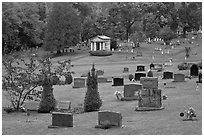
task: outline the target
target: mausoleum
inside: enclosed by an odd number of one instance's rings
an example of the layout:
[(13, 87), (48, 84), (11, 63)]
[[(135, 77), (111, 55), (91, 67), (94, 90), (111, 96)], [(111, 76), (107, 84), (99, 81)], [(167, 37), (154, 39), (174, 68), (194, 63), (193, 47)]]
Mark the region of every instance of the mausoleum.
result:
[(99, 35), (95, 37), (94, 37), (90, 40), (91, 44), (91, 51), (104, 50), (110, 51), (111, 50), (110, 45), (110, 40), (111, 38), (104, 35)]

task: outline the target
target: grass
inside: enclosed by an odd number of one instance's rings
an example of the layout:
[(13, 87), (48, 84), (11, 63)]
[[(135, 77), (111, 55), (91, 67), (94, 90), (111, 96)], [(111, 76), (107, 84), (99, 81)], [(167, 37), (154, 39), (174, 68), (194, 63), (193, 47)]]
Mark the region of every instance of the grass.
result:
[[(112, 87), (112, 83), (99, 83), (99, 90), (100, 96), (103, 101), (103, 104), (100, 110), (108, 110), (117, 111), (121, 113), (123, 117), (122, 124), (123, 122), (123, 128), (114, 128), (106, 130), (100, 129), (95, 129), (94, 127), (97, 123), (98, 116), (97, 112), (93, 112), (78, 114), (74, 114), (74, 128), (60, 128), (48, 129), (48, 126), (51, 125), (51, 114), (39, 114), (33, 111), (29, 117), (24, 113), (10, 113), (8, 114), (2, 110), (2, 135), (9, 135), (23, 134), (30, 135), (42, 135), (46, 134), (53, 135), (117, 135), (172, 135), (187, 135), (192, 134), (198, 135), (202, 134), (202, 84), (199, 85), (199, 90), (195, 91), (197, 78), (190, 79), (186, 79), (186, 82), (171, 82), (174, 80), (161, 80), (162, 72), (160, 72), (155, 75), (159, 78), (159, 88), (162, 89), (162, 95), (167, 95), (167, 100), (162, 101), (163, 105), (165, 109), (160, 111), (138, 112), (134, 110), (138, 103), (137, 101), (118, 101), (114, 95), (115, 90), (123, 91), (123, 86), (117, 87)], [(74, 66), (73, 70), (75, 73), (72, 77), (78, 77), (91, 69), (91, 64), (95, 63), (96, 69), (104, 70), (104, 76), (108, 77), (117, 76), (124, 76), (130, 74), (134, 74), (137, 65), (142, 64), (146, 66), (146, 70), (149, 69), (149, 65), (151, 62), (156, 63), (165, 63), (170, 58), (174, 58), (173, 66), (166, 67), (165, 70), (182, 73), (189, 75), (189, 70), (179, 71), (178, 72), (177, 65), (184, 61), (185, 52), (183, 52), (184, 46), (192, 46), (192, 52), (197, 52), (196, 56), (192, 55), (187, 61), (194, 62), (200, 61), (202, 56), (202, 47), (200, 46), (182, 44), (171, 51), (169, 55), (161, 55), (161, 53), (155, 53), (155, 60), (152, 60), (151, 56), (155, 47), (164, 48), (160, 43), (155, 43), (150, 45), (146, 44), (142, 44), (140, 49), (143, 53), (143, 57), (138, 57), (134, 60), (130, 59), (135, 55), (131, 53), (115, 53), (111, 56), (103, 57), (92, 57), (84, 53), (79, 53), (74, 56), (70, 56), (74, 59), (72, 63)], [(59, 86), (54, 86), (54, 95), (57, 100), (67, 100), (71, 101), (72, 107), (76, 107), (83, 103), (85, 95), (86, 88), (72, 88), (73, 82), (71, 85)], [(196, 111), (197, 117), (197, 121), (183, 121), (179, 114), (190, 107), (191, 105)], [(52, 60), (55, 66), (57, 61), (66, 59), (69, 55), (58, 57)], [(9, 103), (2, 93), (2, 106), (7, 106)], [(124, 67), (128, 67), (130, 72), (128, 73), (122, 73)], [(176, 87), (174, 88), (164, 88), (162, 84), (166, 82), (167, 86)], [(201, 39), (196, 39), (194, 43), (201, 43)], [(125, 84), (129, 83), (128, 78), (125, 78)], [(127, 55), (129, 59), (125, 59)]]

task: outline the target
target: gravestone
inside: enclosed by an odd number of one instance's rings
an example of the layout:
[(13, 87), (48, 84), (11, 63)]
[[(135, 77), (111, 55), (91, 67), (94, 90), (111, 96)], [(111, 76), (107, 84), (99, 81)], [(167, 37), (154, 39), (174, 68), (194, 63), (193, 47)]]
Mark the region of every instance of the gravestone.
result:
[(198, 78), (198, 83), (202, 83), (202, 73), (199, 73)]
[(40, 102), (38, 101), (28, 101), (24, 102), (24, 105), (23, 106), (26, 110), (31, 111), (38, 111), (40, 104)]
[(68, 113), (56, 112), (52, 112), (52, 126), (55, 127), (73, 127), (73, 115), (72, 113)]
[(84, 78), (74, 78), (74, 84), (73, 88), (84, 88), (86, 85), (86, 79)]
[(124, 84), (124, 79), (122, 78), (113, 78), (113, 85), (111, 86), (123, 86)]
[(142, 90), (142, 84), (126, 84), (128, 85), (124, 85), (124, 97), (136, 97), (137, 100), (138, 97), (138, 93), (141, 88)]
[(110, 111), (106, 110), (107, 111), (99, 111), (98, 114), (98, 125), (103, 125), (107, 124), (107, 123), (111, 125), (111, 126), (122, 127), (122, 117), (121, 113), (117, 112)]
[(195, 64), (193, 64), (190, 69), (190, 76), (198, 76), (198, 70), (199, 70), (197, 65)]
[(152, 62), (150, 65), (150, 69), (154, 69), (154, 64)]
[(72, 110), (71, 109), (71, 102), (69, 101), (58, 101), (57, 99), (56, 104), (55, 110), (56, 108), (56, 110), (62, 112), (60, 111), (64, 112)]
[(163, 79), (173, 79), (173, 72), (170, 72), (166, 71), (168, 72), (163, 72)]
[(125, 67), (124, 68), (123, 73), (129, 72), (129, 68)]
[(139, 95), (138, 107), (141, 108), (145, 107), (146, 108), (161, 108), (162, 106), (161, 90), (162, 89), (142, 89)]
[(146, 73), (140, 73), (142, 72), (138, 73), (139, 72), (135, 73), (135, 79), (136, 81), (140, 80), (141, 77), (146, 77)]
[(163, 69), (163, 65), (161, 64), (154, 64), (154, 70), (158, 70), (156, 71), (161, 72)]
[(141, 65), (139, 65), (138, 67), (137, 65), (137, 70), (135, 71), (145, 71), (145, 66)]
[(107, 81), (109, 80), (105, 77), (98, 77), (97, 80), (98, 83), (102, 83), (113, 82), (111, 81)]
[(143, 89), (158, 89), (158, 78), (156, 77), (142, 77), (140, 78), (140, 82), (143, 86)]
[(102, 70), (96, 70), (96, 74), (99, 76), (103, 75), (104, 73), (104, 71)]
[(174, 82), (184, 82), (185, 80), (185, 75), (183, 74), (174, 74)]
[(137, 56), (142, 56), (142, 51), (137, 51)]

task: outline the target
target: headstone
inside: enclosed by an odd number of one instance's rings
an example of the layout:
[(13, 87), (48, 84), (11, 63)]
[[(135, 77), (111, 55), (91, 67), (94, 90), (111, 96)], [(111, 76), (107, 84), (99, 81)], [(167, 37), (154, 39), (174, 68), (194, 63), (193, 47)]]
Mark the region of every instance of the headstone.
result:
[(55, 109), (58, 111), (62, 111), (65, 112), (66, 111), (70, 111), (71, 109), (71, 102), (69, 101), (56, 101), (56, 105)]
[(142, 56), (142, 52), (141, 51), (137, 51), (137, 56)]
[(158, 89), (158, 78), (156, 77), (141, 77), (140, 80), (141, 85), (142, 84), (144, 89)]
[(72, 113), (68, 113), (56, 112), (52, 112), (52, 126), (61, 127), (73, 127), (73, 114)]
[(156, 71), (161, 72), (163, 69), (163, 65), (161, 64), (154, 64), (154, 70), (158, 70)]
[(84, 88), (86, 85), (86, 79), (84, 78), (74, 78), (74, 84), (73, 88)]
[(139, 65), (138, 67), (137, 65), (137, 70), (135, 71), (145, 71), (145, 66), (141, 65)]
[(38, 101), (27, 101), (25, 102), (24, 103), (24, 107), (26, 110), (33, 111), (38, 111), (40, 104), (40, 102)]
[(146, 73), (137, 73), (139, 72), (135, 73), (135, 79), (136, 81), (140, 80), (141, 77), (146, 77)]
[(128, 85), (124, 85), (124, 97), (138, 97), (138, 93), (141, 88), (142, 90), (142, 84), (126, 84)]
[(122, 78), (113, 78), (113, 85), (111, 86), (123, 86), (124, 84), (124, 79)]
[(198, 66), (195, 64), (191, 66), (190, 71), (190, 76), (198, 76)]
[(104, 73), (104, 71), (102, 70), (96, 70), (96, 74), (99, 76), (103, 75)]
[(185, 80), (185, 75), (183, 74), (174, 74), (174, 82), (184, 82)]
[(129, 72), (129, 68), (125, 67), (123, 71), (123, 73), (128, 72)]
[(107, 123), (111, 125), (111, 126), (122, 127), (122, 117), (121, 113), (117, 112), (109, 111), (99, 111), (98, 114), (98, 125), (103, 125), (107, 124)]
[(198, 78), (198, 83), (202, 83), (202, 73), (199, 73)]
[(166, 71), (168, 72), (163, 72), (163, 79), (173, 79), (173, 72), (170, 72)]
[(150, 65), (150, 69), (154, 69), (154, 64), (152, 62)]
[(98, 77), (97, 82), (100, 83), (105, 83), (109, 82), (107, 78), (105, 77)]
[(161, 108), (162, 106), (161, 90), (162, 89), (142, 89), (139, 96), (138, 105), (139, 109), (141, 106), (141, 108), (145, 107), (146, 108)]

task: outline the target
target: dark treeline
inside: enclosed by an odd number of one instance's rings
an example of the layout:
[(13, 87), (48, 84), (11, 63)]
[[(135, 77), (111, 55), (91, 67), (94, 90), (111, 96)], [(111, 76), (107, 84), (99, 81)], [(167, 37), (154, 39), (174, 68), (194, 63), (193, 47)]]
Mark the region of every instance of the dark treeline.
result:
[(134, 42), (141, 42), (145, 39), (148, 38), (152, 39), (156, 37), (163, 37), (164, 41), (167, 42), (172, 39), (177, 30), (182, 30), (183, 37), (186, 37), (186, 31), (199, 30), (202, 25), (202, 2), (152, 2), (143, 3), (123, 2), (104, 2), (90, 3), (86, 2), (70, 3), (72, 2), (62, 3), (59, 2), (55, 3), (31, 2), (26, 3), (22, 2), (2, 2), (2, 50), (4, 54), (15, 51), (43, 45), (45, 49), (50, 51), (62, 49), (65, 46), (74, 46), (79, 43), (89, 41), (87, 40), (96, 35), (106, 35), (114, 39), (126, 40), (130, 39)]

